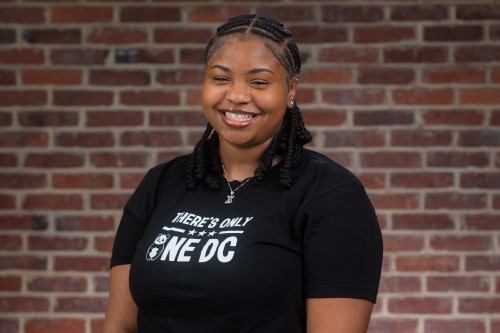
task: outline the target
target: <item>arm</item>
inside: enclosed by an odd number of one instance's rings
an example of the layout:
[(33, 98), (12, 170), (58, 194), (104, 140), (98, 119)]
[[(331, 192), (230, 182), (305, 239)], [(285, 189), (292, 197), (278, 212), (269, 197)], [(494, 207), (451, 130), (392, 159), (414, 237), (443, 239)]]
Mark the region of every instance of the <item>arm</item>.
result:
[(135, 333), (137, 330), (137, 307), (131, 296), (129, 286), (129, 277), (130, 265), (120, 265), (111, 268), (110, 275), (110, 285), (109, 300), (104, 322), (103, 333)]
[(360, 299), (338, 298), (308, 298), (306, 301), (307, 325), (307, 333), (366, 333), (368, 327), (369, 321), (373, 307), (373, 303), (369, 301)]

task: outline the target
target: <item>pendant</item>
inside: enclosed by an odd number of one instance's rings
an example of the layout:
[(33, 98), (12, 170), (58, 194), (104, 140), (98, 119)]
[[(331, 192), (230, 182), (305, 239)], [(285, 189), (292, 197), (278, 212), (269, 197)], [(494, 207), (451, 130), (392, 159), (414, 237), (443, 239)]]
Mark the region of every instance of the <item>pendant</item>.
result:
[(227, 194), (227, 201), (226, 199), (225, 204), (231, 204), (233, 199), (235, 198), (234, 193), (232, 190), (231, 192), (228, 196)]

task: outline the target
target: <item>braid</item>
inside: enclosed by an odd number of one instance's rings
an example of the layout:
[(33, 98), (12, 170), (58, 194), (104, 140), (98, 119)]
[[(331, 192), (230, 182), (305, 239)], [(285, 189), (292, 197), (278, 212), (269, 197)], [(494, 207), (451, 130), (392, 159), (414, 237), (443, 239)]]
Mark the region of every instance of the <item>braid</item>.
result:
[[(234, 17), (218, 28), (216, 33), (208, 42), (205, 53), (205, 63), (207, 64), (214, 53), (223, 46), (227, 36), (239, 34), (245, 36), (251, 35), (272, 43), (266, 43), (266, 47), (270, 50), (287, 71), (289, 80), (300, 73), (301, 65), (301, 59), (299, 50), (292, 36), (291, 32), (284, 28), (283, 24), (269, 18), (249, 14)], [(264, 152), (260, 166), (256, 170), (254, 176), (255, 181), (259, 183), (263, 181), (264, 177), (271, 169), (275, 158), (283, 158), (279, 171), (279, 183), (287, 187), (291, 187), (293, 183), (292, 170), (298, 165), (303, 147), (307, 143), (311, 141), (311, 135), (304, 125), (302, 115), (297, 105), (294, 102), (292, 108), (287, 109), (281, 126), (268, 148)], [(203, 183), (210, 189), (220, 189), (223, 179), (222, 167), (220, 158), (218, 134), (214, 131), (212, 126), (208, 124), (204, 134), (196, 146), (188, 163), (186, 180), (188, 188), (193, 189)]]

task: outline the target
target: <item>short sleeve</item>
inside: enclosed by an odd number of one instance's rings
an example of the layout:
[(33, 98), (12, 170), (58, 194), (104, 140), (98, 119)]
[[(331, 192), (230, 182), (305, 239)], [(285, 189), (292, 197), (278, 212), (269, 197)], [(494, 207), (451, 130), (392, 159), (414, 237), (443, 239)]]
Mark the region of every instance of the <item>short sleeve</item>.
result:
[(375, 303), (379, 286), (383, 252), (383, 248), (381, 232), (374, 209), (363, 187), (359, 181), (354, 181), (330, 191), (313, 200), (306, 205), (302, 214), (306, 224), (304, 231), (302, 249), (303, 249), (305, 297), (314, 298), (338, 297), (367, 299)]

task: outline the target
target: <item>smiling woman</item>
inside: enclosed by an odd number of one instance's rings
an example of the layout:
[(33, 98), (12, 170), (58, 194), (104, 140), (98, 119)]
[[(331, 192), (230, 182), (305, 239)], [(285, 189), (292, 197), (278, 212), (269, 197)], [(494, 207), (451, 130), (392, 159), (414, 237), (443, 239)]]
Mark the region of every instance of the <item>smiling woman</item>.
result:
[(116, 237), (111, 262), (111, 289), (104, 329), (106, 333), (131, 332), (159, 332), (360, 333), (366, 332), (373, 305), (377, 297), (382, 258), (382, 239), (375, 212), (362, 185), (353, 174), (325, 156), (303, 148), (311, 139), (295, 101), (301, 63), (299, 51), (289, 32), (277, 21), (252, 15), (244, 15), (230, 19), (208, 43), (206, 51), (206, 71), (202, 93), (202, 108), (208, 123), (204, 134), (190, 155), (182, 156), (151, 169), (127, 203)]

